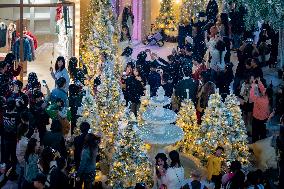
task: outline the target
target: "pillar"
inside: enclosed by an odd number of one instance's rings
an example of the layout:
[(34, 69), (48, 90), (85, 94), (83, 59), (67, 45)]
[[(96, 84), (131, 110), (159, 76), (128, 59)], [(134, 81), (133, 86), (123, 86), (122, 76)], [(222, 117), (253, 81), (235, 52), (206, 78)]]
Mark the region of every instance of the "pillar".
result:
[(143, 0), (142, 8), (143, 10), (142, 21), (141, 34), (143, 40), (151, 31), (151, 0)]

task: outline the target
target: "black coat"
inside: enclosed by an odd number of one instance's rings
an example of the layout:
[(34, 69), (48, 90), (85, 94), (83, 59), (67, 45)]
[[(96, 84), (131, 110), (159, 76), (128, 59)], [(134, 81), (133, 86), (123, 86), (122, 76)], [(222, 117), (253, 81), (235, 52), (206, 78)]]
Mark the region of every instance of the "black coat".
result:
[(69, 183), (69, 179), (67, 175), (57, 168), (56, 168), (51, 172), (50, 177), (50, 189), (71, 189), (71, 187)]
[(173, 84), (169, 83), (167, 83), (163, 85), (162, 86), (165, 91), (165, 96), (169, 97), (170, 99), (173, 93), (173, 87), (174, 89)]
[(217, 19), (218, 9), (218, 5), (216, 1), (214, 0), (209, 0), (208, 4), (207, 5), (206, 10), (207, 20), (210, 21), (208, 20), (213, 20), (215, 23)]
[(193, 55), (194, 59), (198, 61), (200, 63), (201, 63), (203, 59), (206, 52), (206, 48), (204, 32), (200, 31), (193, 39)]
[(151, 71), (149, 74), (148, 79), (148, 83), (150, 86), (150, 90), (151, 96), (156, 96), (157, 89), (161, 86), (161, 79), (160, 74), (154, 71)]
[(198, 83), (194, 80), (191, 78), (187, 78), (189, 79), (184, 79), (178, 82), (175, 93), (177, 97), (179, 97), (180, 100), (183, 100), (187, 98), (186, 88), (187, 89), (189, 89), (189, 99), (191, 99), (194, 103), (196, 102), (196, 98), (198, 87)]
[(185, 40), (186, 36), (191, 36), (192, 27), (189, 23), (188, 25), (179, 25), (178, 30), (178, 46), (179, 48), (183, 48), (185, 44)]
[(0, 96), (6, 97), (9, 91), (9, 84), (10, 80), (8, 76), (9, 75), (3, 74), (0, 73)]
[(136, 67), (140, 69), (141, 69), (141, 76), (144, 78), (148, 78), (148, 76), (150, 72), (150, 63), (149, 61), (139, 60), (139, 58), (136, 62)]
[(84, 145), (85, 138), (87, 134), (88, 133), (84, 133), (80, 135), (75, 137), (74, 140), (74, 159), (77, 171), (79, 168), (81, 159), (81, 155)]
[(242, 171), (237, 171), (239, 172), (236, 172), (232, 179), (229, 182), (229, 187), (227, 188), (232, 189), (244, 189), (245, 175)]
[(139, 81), (133, 76), (131, 76), (126, 79), (126, 93), (128, 97), (128, 100), (133, 103), (140, 103), (140, 99), (144, 94), (144, 90), (143, 81)]
[(60, 153), (62, 157), (67, 157), (67, 150), (65, 145), (65, 141), (62, 133), (60, 132), (54, 132), (50, 131), (46, 133), (43, 139), (43, 144), (46, 148), (48, 146), (54, 149)]
[(243, 16), (244, 18), (244, 11), (240, 11), (243, 9), (236, 11), (237, 10), (232, 10), (229, 14), (230, 20), (231, 18), (231, 30), (232, 34), (239, 34), (239, 35), (243, 33), (245, 30), (245, 26)]

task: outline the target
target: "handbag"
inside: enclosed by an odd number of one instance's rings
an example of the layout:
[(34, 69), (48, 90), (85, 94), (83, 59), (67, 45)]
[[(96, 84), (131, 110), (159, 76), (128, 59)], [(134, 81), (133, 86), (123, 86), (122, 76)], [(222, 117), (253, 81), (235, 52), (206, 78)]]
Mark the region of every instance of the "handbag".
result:
[(62, 126), (62, 131), (63, 135), (68, 135), (68, 134), (70, 130), (71, 126), (67, 118), (61, 118), (60, 116), (59, 121)]

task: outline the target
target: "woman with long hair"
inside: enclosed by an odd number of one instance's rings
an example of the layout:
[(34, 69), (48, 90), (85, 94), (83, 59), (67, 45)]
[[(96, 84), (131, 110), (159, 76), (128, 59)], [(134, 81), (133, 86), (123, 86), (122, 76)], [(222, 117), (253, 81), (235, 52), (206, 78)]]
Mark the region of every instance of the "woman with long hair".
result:
[(165, 177), (167, 169), (168, 169), (167, 158), (166, 154), (162, 153), (158, 153), (155, 157), (156, 163), (156, 168), (154, 174), (154, 188), (156, 189), (160, 189), (162, 185), (165, 185)]
[(65, 58), (63, 56), (59, 56), (56, 61), (55, 66), (55, 73), (52, 67), (50, 67), (50, 70), (52, 78), (56, 81), (60, 78), (63, 77), (66, 79), (65, 92), (69, 92), (68, 91), (70, 80), (70, 78), (67, 70), (65, 64), (66, 64), (65, 62)]
[(225, 68), (225, 57), (226, 49), (224, 41), (221, 40), (217, 37), (216, 41), (215, 46), (210, 46), (209, 49), (211, 56), (210, 67), (211, 71), (211, 75), (212, 81), (217, 82), (218, 82), (218, 78), (224, 70)]
[(28, 143), (27, 148), (25, 154), (25, 158), (24, 175), (24, 179), (23, 188), (28, 188), (28, 186), (32, 185), (32, 182), (36, 177), (39, 172), (39, 170), (37, 164), (39, 157), (37, 151), (38, 153), (39, 145), (37, 139), (31, 138)]
[(131, 41), (131, 37), (129, 29), (127, 25), (123, 25), (122, 27), (120, 39), (120, 42), (129, 41)]
[(219, 27), (220, 33), (220, 37), (221, 35), (222, 39), (225, 43), (226, 49), (225, 62), (228, 63), (230, 62), (230, 58), (231, 54), (230, 53), (231, 37), (231, 30), (230, 28), (228, 14), (224, 13), (221, 13), (220, 18)]
[(253, 105), (252, 118), (253, 116), (252, 123), (252, 141), (253, 143), (259, 140), (266, 138), (266, 131), (267, 133), (266, 127), (266, 123), (268, 119), (270, 116), (270, 108), (269, 97), (267, 93), (267, 91), (263, 84), (260, 80), (260, 78), (256, 78), (258, 79), (251, 79), (253, 80), (250, 91), (250, 100), (254, 103)]
[(85, 145), (82, 151), (81, 159), (80, 164), (78, 171), (79, 180), (80, 178), (84, 183), (84, 185), (85, 189), (92, 189), (96, 173), (96, 159), (98, 152), (98, 146), (100, 142), (100, 138), (95, 135), (91, 133), (88, 133), (85, 138)]
[(184, 183), (184, 169), (181, 164), (179, 156), (179, 153), (176, 151), (174, 150), (169, 153), (169, 156), (171, 160), (170, 166), (167, 170), (166, 175), (166, 183), (167, 189), (178, 189), (182, 187)]
[(131, 6), (127, 6), (123, 9), (122, 18), (122, 26), (124, 25), (128, 27), (129, 29), (130, 38), (132, 36), (133, 30), (134, 16), (131, 9)]
[(47, 179), (46, 178), (45, 187), (50, 187), (50, 180), (51, 172), (55, 169), (57, 168), (57, 164), (55, 159), (56, 157), (55, 150), (49, 147), (45, 147), (47, 148), (44, 148), (41, 154), (38, 162), (38, 166), (41, 173), (45, 175)]
[(201, 79), (201, 83), (198, 90), (197, 97), (197, 114), (198, 124), (201, 124), (201, 117), (203, 116), (205, 108), (207, 107), (210, 95), (215, 93), (216, 87), (216, 85), (211, 81), (210, 80), (210, 74), (208, 71), (204, 71), (200, 73)]
[(71, 57), (69, 60), (68, 69), (70, 77), (74, 82), (74, 83), (79, 82), (82, 84), (84, 84), (84, 81), (86, 77), (84, 76), (87, 75), (87, 68), (84, 64), (83, 67), (84, 68), (78, 68), (78, 59), (75, 57)]
[(125, 91), (128, 97), (128, 99), (131, 103), (131, 110), (134, 114), (136, 117), (140, 106), (140, 97), (144, 95), (144, 91), (145, 81), (141, 76), (141, 72), (140, 69), (136, 68), (134, 68), (133, 71), (133, 75), (129, 76), (125, 81), (126, 85), (126, 91)]

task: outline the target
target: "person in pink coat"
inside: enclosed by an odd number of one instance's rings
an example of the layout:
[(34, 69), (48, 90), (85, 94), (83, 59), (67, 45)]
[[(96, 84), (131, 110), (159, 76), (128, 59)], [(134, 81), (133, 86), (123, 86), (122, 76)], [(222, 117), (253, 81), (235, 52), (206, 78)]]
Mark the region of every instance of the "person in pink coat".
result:
[(266, 123), (269, 117), (271, 112), (270, 109), (269, 99), (264, 86), (260, 80), (260, 78), (256, 78), (258, 79), (252, 79), (253, 81), (252, 88), (251, 86), (250, 93), (250, 100), (254, 103), (253, 110), (252, 131), (252, 141), (253, 143), (259, 140), (266, 138)]

